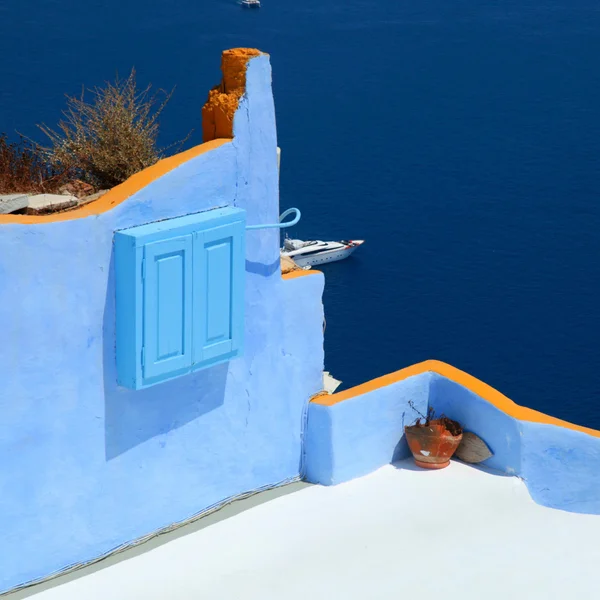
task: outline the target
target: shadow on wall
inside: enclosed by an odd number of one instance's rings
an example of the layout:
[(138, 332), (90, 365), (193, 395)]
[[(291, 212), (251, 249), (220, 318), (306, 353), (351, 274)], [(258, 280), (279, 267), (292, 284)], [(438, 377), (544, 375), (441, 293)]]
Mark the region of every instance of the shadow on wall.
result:
[[(393, 463), (409, 458), (411, 455), (411, 453), (404, 433), (396, 445), (390, 462)], [(404, 421), (404, 414), (403, 416), (403, 423)]]
[(263, 263), (246, 260), (245, 265), (246, 272), (263, 276), (264, 277), (270, 277), (277, 271), (281, 268), (281, 263), (279, 257), (276, 261), (269, 264), (263, 264)]
[(165, 382), (143, 390), (134, 391), (117, 386), (116, 358), (115, 354), (116, 342), (114, 248), (111, 255), (103, 321), (103, 368), (105, 411), (105, 456), (108, 461), (155, 437), (176, 429), (219, 407), (224, 403), (225, 389), (229, 363), (221, 364), (188, 376)]

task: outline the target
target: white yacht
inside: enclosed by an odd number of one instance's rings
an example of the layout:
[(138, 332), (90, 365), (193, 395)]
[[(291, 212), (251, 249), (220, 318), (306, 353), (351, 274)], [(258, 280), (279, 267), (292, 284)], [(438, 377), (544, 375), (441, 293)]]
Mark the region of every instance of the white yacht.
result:
[(260, 5), (260, 0), (241, 0), (241, 5), (245, 8), (260, 8), (261, 4)]
[(346, 258), (355, 251), (358, 247), (364, 243), (364, 240), (354, 240), (337, 242), (333, 241), (327, 242), (317, 240), (315, 241), (305, 241), (286, 238), (282, 249), (281, 254), (290, 258), (300, 267), (317, 265), (341, 260)]

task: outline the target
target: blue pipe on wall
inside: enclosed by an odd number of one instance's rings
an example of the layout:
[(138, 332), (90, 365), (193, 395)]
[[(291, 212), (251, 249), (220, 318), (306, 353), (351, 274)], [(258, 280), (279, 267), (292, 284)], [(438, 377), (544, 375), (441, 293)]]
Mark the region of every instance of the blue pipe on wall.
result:
[[(247, 230), (251, 230), (271, 228), (278, 228), (282, 229), (296, 225), (299, 221), (301, 217), (301, 211), (297, 208), (289, 208), (279, 216), (280, 222), (276, 224), (252, 225), (246, 227)], [(291, 221), (283, 223), (283, 219), (295, 212), (296, 214), (295, 218)]]

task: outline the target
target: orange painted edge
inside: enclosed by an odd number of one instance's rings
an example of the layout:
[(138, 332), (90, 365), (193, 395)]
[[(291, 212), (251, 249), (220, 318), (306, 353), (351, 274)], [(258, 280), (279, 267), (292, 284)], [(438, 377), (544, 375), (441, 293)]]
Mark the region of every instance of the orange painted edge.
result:
[(477, 395), (508, 415), (519, 420), (558, 426), (582, 432), (600, 438), (600, 431), (576, 425), (517, 404), (487, 384), (463, 371), (443, 362), (435, 360), (428, 360), (369, 381), (354, 387), (331, 395), (319, 396), (311, 400), (312, 403), (325, 406), (331, 406), (357, 396), (365, 394), (416, 375), (428, 372), (433, 372), (443, 376), (461, 385)]
[(39, 224), (73, 220), (101, 214), (114, 208), (148, 185), (191, 159), (218, 148), (232, 141), (228, 139), (215, 139), (192, 148), (188, 150), (163, 159), (151, 166), (135, 174), (124, 182), (109, 191), (96, 201), (69, 211), (44, 215), (0, 215), (0, 225), (7, 223), (32, 224)]
[(320, 274), (322, 271), (312, 270), (300, 270), (292, 271), (282, 275), (282, 279), (289, 280), (305, 276), (316, 274)]

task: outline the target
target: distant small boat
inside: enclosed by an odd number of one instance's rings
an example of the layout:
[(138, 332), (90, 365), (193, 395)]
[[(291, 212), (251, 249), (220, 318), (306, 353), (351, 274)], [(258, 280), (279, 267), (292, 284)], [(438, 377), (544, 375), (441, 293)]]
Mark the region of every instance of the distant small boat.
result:
[(261, 5), (260, 0), (241, 0), (241, 3), (242, 7), (247, 8), (260, 8)]
[(290, 258), (300, 267), (316, 265), (338, 261), (346, 258), (355, 251), (358, 247), (364, 243), (364, 240), (356, 240), (336, 242), (308, 241), (285, 238), (281, 254)]

